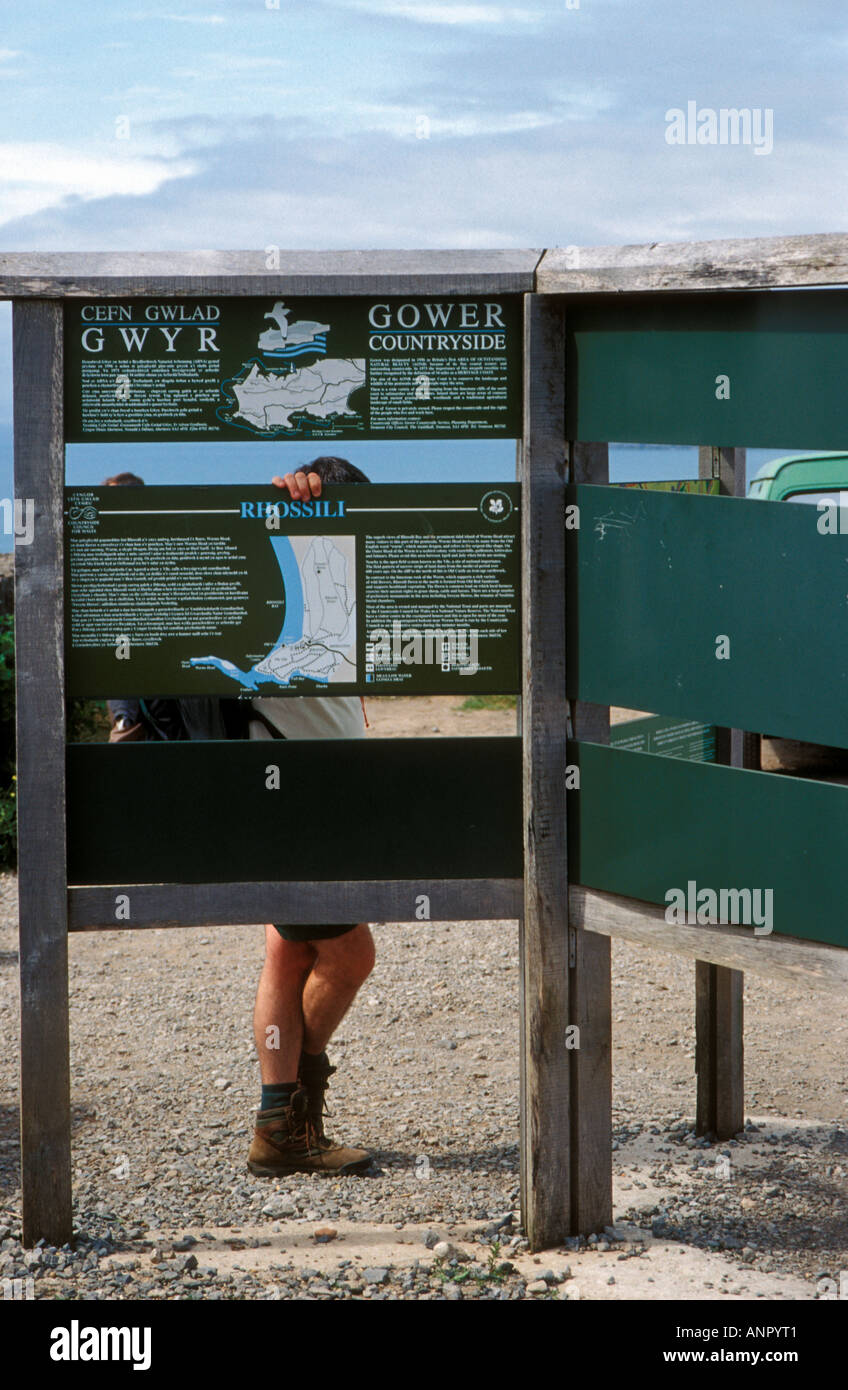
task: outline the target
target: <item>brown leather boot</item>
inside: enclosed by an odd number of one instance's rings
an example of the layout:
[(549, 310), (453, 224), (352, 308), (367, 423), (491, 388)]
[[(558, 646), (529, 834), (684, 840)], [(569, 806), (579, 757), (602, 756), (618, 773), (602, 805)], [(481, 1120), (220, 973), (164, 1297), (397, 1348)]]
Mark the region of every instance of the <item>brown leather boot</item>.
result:
[(257, 1176), (274, 1176), (301, 1172), (345, 1175), (361, 1172), (371, 1165), (372, 1157), (367, 1150), (345, 1147), (329, 1140), (310, 1118), (308, 1092), (302, 1088), (294, 1092), (289, 1105), (258, 1112), (254, 1134), (248, 1156), (248, 1171)]
[(325, 1051), (317, 1055), (309, 1054), (302, 1050), (298, 1070), (298, 1082), (307, 1092), (307, 1111), (308, 1117), (315, 1131), (320, 1137), (324, 1138), (324, 1113), (330, 1114), (326, 1107), (325, 1094), (327, 1090), (330, 1076), (336, 1072), (337, 1068), (331, 1065)]

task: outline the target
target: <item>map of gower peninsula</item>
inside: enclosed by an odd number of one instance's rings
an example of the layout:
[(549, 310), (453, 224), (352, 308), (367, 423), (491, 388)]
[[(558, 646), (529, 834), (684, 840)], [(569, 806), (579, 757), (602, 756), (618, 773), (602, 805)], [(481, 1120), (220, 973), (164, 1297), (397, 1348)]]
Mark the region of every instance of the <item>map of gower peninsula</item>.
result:
[(240, 685), (254, 690), (264, 683), (286, 686), (303, 679), (323, 685), (356, 681), (355, 539), (354, 535), (273, 537), (270, 541), (281, 572), (285, 597), (285, 616), (282, 629), (270, 651), (245, 672), (229, 659), (213, 655), (189, 660), (192, 667), (214, 667)]
[[(299, 419), (324, 422), (341, 416), (350, 417), (348, 423), (359, 420), (359, 412), (350, 405), (351, 394), (366, 384), (365, 358), (325, 358), (324, 354), (330, 325), (312, 320), (289, 321), (289, 310), (281, 300), (264, 317), (275, 324), (258, 335), (257, 347), (261, 356), (246, 362), (238, 374), (221, 385), (227, 404), (218, 411), (219, 419), (264, 437), (297, 432)], [(317, 355), (319, 360), (301, 366), (297, 359)]]

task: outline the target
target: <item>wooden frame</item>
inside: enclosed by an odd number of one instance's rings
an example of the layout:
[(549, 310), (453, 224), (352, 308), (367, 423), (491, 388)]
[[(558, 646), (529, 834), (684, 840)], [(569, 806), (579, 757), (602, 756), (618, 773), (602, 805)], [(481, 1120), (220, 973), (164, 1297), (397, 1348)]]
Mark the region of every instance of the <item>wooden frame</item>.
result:
[(13, 329), (15, 495), (34, 502), (33, 544), (16, 549), (15, 588), (19, 928), (21, 1003), (21, 1132), (24, 1245), (33, 1245), (42, 1237), (59, 1247), (72, 1235), (71, 1180), (71, 1144), (64, 754), (65, 740), (63, 567), (63, 483), (64, 479), (62, 305), (34, 299), (14, 304)]
[[(758, 942), (732, 928), (678, 927), (671, 933), (658, 908), (567, 884), (565, 750), (569, 716), (565, 695), (565, 567), (561, 504), (565, 482), (606, 482), (606, 447), (564, 440), (564, 296), (630, 291), (735, 289), (844, 284), (848, 278), (848, 235), (633, 247), (487, 251), (288, 252), (272, 247), (252, 252), (0, 255), (0, 296), (14, 300), (15, 495), (35, 500), (34, 544), (16, 550), (21, 1016), (21, 1122), (25, 1244), (71, 1238), (70, 1086), (68, 1038), (67, 930), (114, 929), (114, 887), (67, 888), (65, 863), (62, 500), (64, 452), (62, 401), (62, 300), (82, 296), (364, 295), (521, 293), (525, 295), (525, 428), (519, 455), (522, 480), (524, 677), (520, 700), (524, 762), (525, 874), (521, 879), (133, 886), (133, 930), (146, 926), (238, 923), (288, 917), (302, 921), (401, 920), (417, 892), (427, 891), (435, 920), (521, 917), (522, 1210), (533, 1250), (602, 1228), (612, 1217), (610, 1061), (610, 937), (617, 935), (702, 961), (698, 1027), (704, 1078), (699, 1091), (699, 1124), (727, 1131), (741, 1116), (741, 974), (742, 969), (842, 990), (848, 978), (848, 951), (787, 938)], [(608, 737), (608, 709), (577, 703), (571, 713), (573, 736), (603, 743)], [(720, 472), (739, 486), (738, 460), (719, 459)], [(569, 1048), (566, 1036), (577, 1025), (579, 1046)]]
[[(696, 1000), (695, 1013), (697, 1090), (696, 1107), (696, 1133), (700, 1136), (712, 1134), (716, 1139), (729, 1139), (744, 1128), (744, 974), (739, 970), (699, 959), (696, 963)], [(746, 454), (744, 448), (723, 448), (704, 446), (699, 449), (699, 478), (719, 478), (719, 493), (744, 498), (746, 490)], [(744, 765), (741, 730), (718, 728), (716, 732), (716, 761), (740, 767)]]

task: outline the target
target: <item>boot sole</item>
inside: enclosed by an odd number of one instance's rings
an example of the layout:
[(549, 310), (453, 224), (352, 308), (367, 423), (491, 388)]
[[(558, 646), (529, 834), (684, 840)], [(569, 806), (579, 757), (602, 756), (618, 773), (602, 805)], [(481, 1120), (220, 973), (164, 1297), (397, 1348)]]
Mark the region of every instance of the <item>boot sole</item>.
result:
[(249, 1171), (253, 1176), (272, 1177), (304, 1173), (326, 1176), (344, 1176), (365, 1172), (372, 1164), (373, 1159), (369, 1158), (349, 1163), (337, 1168), (317, 1167), (302, 1165), (264, 1165), (248, 1160), (247, 1165)]

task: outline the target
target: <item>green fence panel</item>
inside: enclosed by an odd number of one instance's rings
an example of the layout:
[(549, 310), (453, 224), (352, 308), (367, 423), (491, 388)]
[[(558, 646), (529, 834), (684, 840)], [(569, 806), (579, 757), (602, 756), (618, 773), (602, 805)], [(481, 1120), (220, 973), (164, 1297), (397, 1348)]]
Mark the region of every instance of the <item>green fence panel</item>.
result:
[[(678, 889), (688, 896), (691, 882), (694, 903), (700, 890), (760, 889), (759, 917), (776, 932), (848, 948), (848, 931), (841, 871), (848, 839), (848, 787), (581, 743), (569, 746), (569, 762), (580, 766), (579, 785), (568, 797), (569, 874), (572, 881), (589, 887), (664, 905), (668, 891)], [(768, 935), (759, 929), (763, 952), (768, 951)], [(771, 913), (764, 893), (771, 890)]]
[(582, 485), (569, 490), (569, 501), (579, 505), (579, 529), (568, 531), (568, 696), (840, 747), (848, 746), (848, 535), (819, 533), (825, 515), (812, 506)]
[(838, 290), (696, 295), (643, 296), (598, 300), (571, 300), (567, 307), (567, 435), (576, 440), (839, 449), (848, 448), (848, 292)]
[[(521, 877), (523, 872), (521, 808), (521, 739), (514, 737), (430, 739), (302, 740), (68, 745), (67, 754), (68, 881), (72, 884), (193, 883), (252, 881)], [(279, 790), (273, 787), (272, 766), (280, 767)]]

